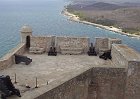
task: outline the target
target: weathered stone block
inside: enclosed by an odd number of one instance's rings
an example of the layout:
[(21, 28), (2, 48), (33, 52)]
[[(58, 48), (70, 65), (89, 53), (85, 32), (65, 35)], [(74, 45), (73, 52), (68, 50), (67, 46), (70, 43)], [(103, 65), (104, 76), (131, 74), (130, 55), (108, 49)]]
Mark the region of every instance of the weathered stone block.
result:
[(87, 53), (89, 45), (89, 38), (83, 37), (84, 38), (80, 37), (57, 37), (56, 42), (57, 52), (59, 52), (63, 54), (76, 54)]
[(103, 51), (109, 50), (108, 46), (109, 42), (108, 44), (108, 38), (101, 37), (97, 37), (96, 39), (95, 46), (95, 50), (98, 54), (99, 53)]
[(46, 51), (47, 52), (48, 52), (50, 47), (51, 47), (52, 39), (52, 37), (41, 37), (37, 36), (39, 37), (32, 36), (31, 38), (30, 51), (31, 52), (37, 53), (40, 52), (38, 53), (42, 52), (41, 53)]

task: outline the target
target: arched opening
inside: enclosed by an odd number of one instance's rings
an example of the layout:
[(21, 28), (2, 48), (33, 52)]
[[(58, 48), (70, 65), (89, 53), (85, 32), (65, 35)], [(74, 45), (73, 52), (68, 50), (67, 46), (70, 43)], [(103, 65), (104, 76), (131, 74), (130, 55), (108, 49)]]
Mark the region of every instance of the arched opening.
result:
[(29, 49), (30, 47), (30, 36), (27, 36), (26, 39), (26, 48)]

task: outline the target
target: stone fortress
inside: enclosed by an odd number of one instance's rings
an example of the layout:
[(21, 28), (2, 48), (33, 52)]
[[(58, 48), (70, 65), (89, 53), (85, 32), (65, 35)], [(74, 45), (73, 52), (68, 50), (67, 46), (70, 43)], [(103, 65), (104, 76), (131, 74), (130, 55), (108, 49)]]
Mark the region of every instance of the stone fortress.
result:
[[(22, 95), (21, 99), (139, 99), (140, 97), (140, 54), (133, 49), (123, 44), (121, 40), (116, 38), (111, 38), (97, 37), (94, 44), (95, 50), (98, 55), (96, 56), (88, 56), (87, 53), (89, 49), (90, 45), (90, 38), (86, 37), (70, 37), (48, 36), (36, 36), (32, 35), (32, 28), (28, 26), (23, 26), (21, 29), (21, 43), (7, 54), (0, 60), (0, 75), (10, 75), (14, 83), (14, 76), (15, 72), (18, 75), (17, 78), (18, 83), (14, 85), (20, 89)], [(33, 62), (27, 66), (23, 64), (15, 64), (15, 59), (14, 54), (25, 55), (33, 59)], [(112, 58), (111, 60), (104, 60), (97, 57), (104, 52), (109, 51), (107, 50), (111, 50), (111, 54)], [(57, 56), (48, 56), (47, 54), (51, 47), (55, 47), (58, 54)], [(38, 76), (38, 88), (34, 89), (34, 78)], [(26, 83), (32, 87), (29, 89), (25, 88)], [(12, 97), (8, 99), (18, 99), (18, 97)]]

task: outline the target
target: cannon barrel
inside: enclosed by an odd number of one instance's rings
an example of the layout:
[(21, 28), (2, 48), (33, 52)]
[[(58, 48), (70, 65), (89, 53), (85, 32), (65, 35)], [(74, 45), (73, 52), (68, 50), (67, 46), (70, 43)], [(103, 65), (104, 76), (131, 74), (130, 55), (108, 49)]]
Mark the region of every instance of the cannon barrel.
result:
[(91, 46), (89, 48), (88, 55), (91, 56), (97, 56), (97, 54), (95, 50), (95, 47), (93, 47), (93, 43), (91, 43)]
[(32, 59), (31, 59), (26, 56), (19, 55), (15, 54), (15, 63), (18, 64), (22, 62), (23, 62), (27, 65), (31, 63), (32, 61)]

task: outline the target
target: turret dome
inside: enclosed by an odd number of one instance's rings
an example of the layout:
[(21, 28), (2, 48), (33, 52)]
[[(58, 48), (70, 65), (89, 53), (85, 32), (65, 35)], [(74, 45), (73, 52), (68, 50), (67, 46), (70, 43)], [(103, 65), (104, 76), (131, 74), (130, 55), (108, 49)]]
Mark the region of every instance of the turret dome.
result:
[(28, 33), (32, 32), (32, 28), (30, 26), (26, 25), (25, 25), (21, 28), (21, 32), (24, 33)]

